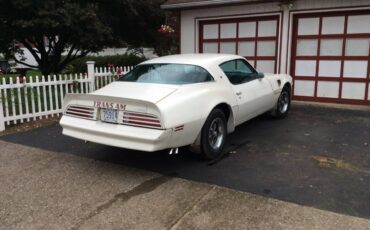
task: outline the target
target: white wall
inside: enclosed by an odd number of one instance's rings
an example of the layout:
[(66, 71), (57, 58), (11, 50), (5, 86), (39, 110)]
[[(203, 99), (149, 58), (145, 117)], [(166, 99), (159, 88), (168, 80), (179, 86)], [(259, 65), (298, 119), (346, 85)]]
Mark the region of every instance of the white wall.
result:
[(294, 10), (311, 9), (336, 8), (334, 7), (344, 7), (365, 6), (369, 6), (370, 5), (370, 1), (368, 0), (296, 0), (294, 3)]
[[(107, 48), (97, 53), (94, 53), (90, 55), (92, 56), (104, 56), (117, 55), (121, 55), (126, 53), (127, 49), (128, 48)], [(154, 49), (152, 48), (143, 48), (143, 53), (146, 58), (150, 59), (156, 57), (158, 56), (154, 54)]]
[[(95, 56), (107, 56), (112, 55), (125, 54), (127, 50), (127, 48), (107, 48), (97, 53), (93, 53), (90, 55)], [(23, 57), (25, 58), (24, 62), (28, 64), (37, 66), (38, 65), (36, 61), (28, 49), (24, 48), (22, 48), (24, 54)], [(144, 51), (144, 56), (149, 59), (156, 57), (158, 56), (154, 54), (154, 49), (152, 48), (144, 48), (143, 53)], [(30, 68), (26, 66), (21, 64), (16, 64), (16, 67), (19, 68)], [(22, 57), (18, 54), (15, 56), (19, 59)], [(64, 54), (65, 55), (67, 54), (67, 50)]]

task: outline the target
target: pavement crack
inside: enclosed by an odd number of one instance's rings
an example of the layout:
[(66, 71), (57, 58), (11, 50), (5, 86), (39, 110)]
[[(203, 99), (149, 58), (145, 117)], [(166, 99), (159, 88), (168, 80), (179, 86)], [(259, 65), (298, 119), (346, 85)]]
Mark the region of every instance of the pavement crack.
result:
[(197, 206), (208, 194), (216, 188), (216, 186), (212, 186), (209, 190), (197, 199), (192, 205), (188, 207), (182, 215), (172, 222), (168, 228), (170, 230), (174, 228), (189, 212), (193, 210), (193, 208)]
[(73, 227), (71, 228), (72, 230), (79, 229), (82, 225), (95, 216), (98, 215), (105, 210), (111, 207), (114, 203), (118, 201), (125, 202), (136, 196), (137, 196), (148, 193), (154, 190), (161, 185), (172, 179), (173, 178), (167, 175), (161, 175), (163, 176), (156, 177), (148, 180), (128, 191), (122, 192), (115, 195), (114, 196), (114, 197), (102, 204), (97, 207), (78, 223)]

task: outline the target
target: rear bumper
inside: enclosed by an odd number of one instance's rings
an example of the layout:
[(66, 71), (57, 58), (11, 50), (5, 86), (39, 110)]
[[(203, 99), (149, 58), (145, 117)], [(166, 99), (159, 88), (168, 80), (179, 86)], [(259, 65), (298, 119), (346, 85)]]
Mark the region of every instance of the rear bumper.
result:
[(171, 138), (173, 130), (169, 129), (165, 130), (153, 129), (123, 125), (105, 123), (100, 121), (96, 121), (72, 117), (64, 115), (59, 123), (63, 128), (63, 134), (69, 136), (79, 139), (102, 144), (112, 146), (136, 150), (151, 152), (165, 149), (171, 147)]

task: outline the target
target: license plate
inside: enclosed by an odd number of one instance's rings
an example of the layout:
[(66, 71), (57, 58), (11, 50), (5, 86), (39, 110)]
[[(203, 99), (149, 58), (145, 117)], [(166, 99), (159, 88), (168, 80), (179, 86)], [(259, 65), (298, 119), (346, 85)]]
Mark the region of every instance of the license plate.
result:
[(117, 110), (107, 109), (102, 109), (101, 112), (101, 120), (105, 122), (113, 123), (117, 123), (117, 114), (118, 114)]

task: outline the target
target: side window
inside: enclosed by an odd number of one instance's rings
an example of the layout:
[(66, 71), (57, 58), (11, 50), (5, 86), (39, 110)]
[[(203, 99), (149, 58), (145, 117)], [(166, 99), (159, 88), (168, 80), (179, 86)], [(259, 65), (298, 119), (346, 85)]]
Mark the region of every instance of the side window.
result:
[(242, 60), (238, 59), (240, 60), (236, 60), (237, 68), (237, 70), (243, 73), (251, 75), (250, 74), (256, 73), (255, 72), (254, 70), (246, 61)]
[(240, 84), (253, 80), (257, 78), (257, 73), (246, 61), (241, 59), (236, 59), (238, 60), (234, 60), (226, 62), (220, 65), (220, 67), (228, 78), (231, 83), (234, 84)]

